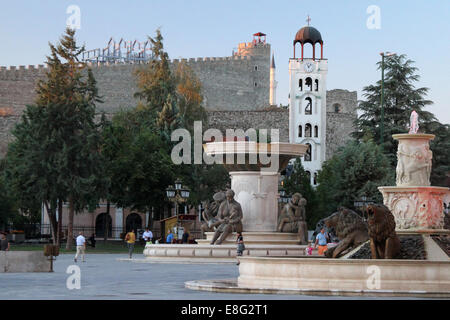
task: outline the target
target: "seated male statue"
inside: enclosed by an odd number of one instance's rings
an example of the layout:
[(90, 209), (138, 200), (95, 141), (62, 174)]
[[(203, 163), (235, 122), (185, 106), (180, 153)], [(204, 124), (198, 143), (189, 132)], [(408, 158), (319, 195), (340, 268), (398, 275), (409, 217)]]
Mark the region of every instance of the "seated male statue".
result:
[(233, 190), (228, 190), (226, 193), (226, 201), (223, 201), (220, 206), (216, 217), (218, 221), (213, 225), (217, 228), (212, 239), (211, 244), (215, 244), (219, 245), (233, 232), (242, 232), (242, 223), (241, 221), (243, 216), (242, 211), (241, 205), (233, 198), (235, 194)]

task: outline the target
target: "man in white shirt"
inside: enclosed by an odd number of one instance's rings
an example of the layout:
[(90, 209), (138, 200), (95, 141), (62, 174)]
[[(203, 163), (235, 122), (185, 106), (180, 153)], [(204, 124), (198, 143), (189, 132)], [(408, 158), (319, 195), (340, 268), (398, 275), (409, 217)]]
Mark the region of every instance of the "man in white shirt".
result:
[(79, 256), (80, 254), (83, 262), (85, 262), (85, 246), (86, 242), (85, 238), (82, 234), (82, 232), (80, 232), (78, 237), (76, 239), (76, 254), (74, 260), (76, 263)]
[(147, 228), (145, 232), (143, 234), (143, 238), (145, 242), (148, 242), (152, 240), (153, 236), (152, 232)]

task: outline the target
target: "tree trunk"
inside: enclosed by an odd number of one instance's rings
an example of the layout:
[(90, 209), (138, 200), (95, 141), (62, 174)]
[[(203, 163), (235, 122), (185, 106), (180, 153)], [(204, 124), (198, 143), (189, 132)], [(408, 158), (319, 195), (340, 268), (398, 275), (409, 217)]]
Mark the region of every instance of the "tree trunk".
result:
[(74, 210), (74, 205), (73, 198), (72, 195), (69, 200), (69, 208), (68, 223), (67, 227), (68, 227), (67, 237), (66, 248), (67, 250), (71, 250), (72, 249), (73, 231)]
[(108, 199), (107, 204), (106, 215), (104, 219), (104, 227), (103, 225), (104, 233), (104, 241), (105, 245), (107, 243), (108, 233), (108, 218), (110, 214), (110, 202)]
[(60, 198), (58, 201), (58, 216), (57, 235), (57, 241), (56, 245), (60, 246), (61, 242), (62, 228), (62, 216), (63, 202)]
[(57, 243), (57, 231), (58, 227), (57, 226), (56, 216), (53, 211), (54, 208), (51, 208), (48, 203), (49, 202), (44, 202), (49, 220), (51, 226), (52, 240), (54, 245), (58, 244)]

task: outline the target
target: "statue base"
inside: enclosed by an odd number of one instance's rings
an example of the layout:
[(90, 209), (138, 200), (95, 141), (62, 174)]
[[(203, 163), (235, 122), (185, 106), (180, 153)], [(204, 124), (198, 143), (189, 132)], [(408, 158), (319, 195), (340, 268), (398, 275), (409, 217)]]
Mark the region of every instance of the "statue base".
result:
[(384, 186), (377, 189), (383, 194), (384, 203), (390, 210), (394, 216), (396, 224), (396, 230), (413, 230), (417, 231), (433, 229), (443, 229), (444, 223), (443, 200), (449, 193), (450, 188), (442, 187), (435, 187), (431, 186), (427, 187), (417, 187), (411, 186), (407, 187), (395, 186)]

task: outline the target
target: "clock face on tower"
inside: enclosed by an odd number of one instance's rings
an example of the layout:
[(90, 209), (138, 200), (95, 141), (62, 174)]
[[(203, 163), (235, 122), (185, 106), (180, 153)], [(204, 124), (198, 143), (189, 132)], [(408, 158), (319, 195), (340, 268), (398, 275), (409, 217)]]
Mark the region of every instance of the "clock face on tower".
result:
[(306, 62), (304, 65), (304, 70), (307, 72), (312, 72), (314, 69), (314, 64), (311, 62)]

